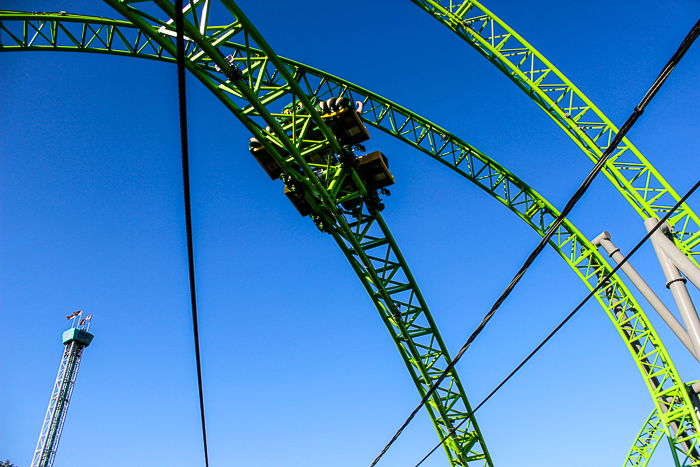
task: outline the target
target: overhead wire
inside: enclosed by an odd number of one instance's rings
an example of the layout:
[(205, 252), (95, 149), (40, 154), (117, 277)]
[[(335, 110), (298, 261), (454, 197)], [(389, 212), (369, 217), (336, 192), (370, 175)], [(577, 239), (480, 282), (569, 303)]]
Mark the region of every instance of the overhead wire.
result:
[(189, 179), (189, 161), (187, 119), (186, 88), (184, 45), (184, 36), (183, 29), (184, 25), (183, 6), (183, 0), (175, 0), (175, 7), (176, 13), (175, 17), (177, 50), (177, 68), (181, 143), (186, 227), (188, 259), (189, 282), (192, 313), (195, 352), (201, 422), (205, 462), (205, 467), (208, 467), (208, 454), (202, 378), (199, 336), (195, 276), (192, 227), (190, 186)]
[(415, 416), (430, 398), (473, 342), (482, 331), (503, 303), (561, 225), (566, 217), (585, 193), (607, 162), (626, 134), (632, 127), (661, 87), (677, 64), (682, 58), (700, 33), (700, 20), (698, 20), (678, 48), (630, 116), (625, 122), (593, 168), (567, 203), (536, 247), (528, 257), (519, 270), (474, 331), (470, 336), (454, 358), (423, 397), (418, 405), (412, 412), (369, 467), (374, 467), (397, 439)]
[(677, 203), (636, 245), (609, 273), (599, 279), (598, 285), (558, 324), (528, 356), (479, 403), (474, 409), (470, 411), (460, 423), (456, 425), (449, 431), (447, 436), (439, 443), (419, 462), (414, 467), (418, 467), (436, 450), (466, 421), (475, 413), (500, 389), (560, 330), (585, 304), (592, 297), (603, 287), (609, 286), (609, 280), (638, 250), (670, 217), (700, 186), (700, 179), (691, 188)]

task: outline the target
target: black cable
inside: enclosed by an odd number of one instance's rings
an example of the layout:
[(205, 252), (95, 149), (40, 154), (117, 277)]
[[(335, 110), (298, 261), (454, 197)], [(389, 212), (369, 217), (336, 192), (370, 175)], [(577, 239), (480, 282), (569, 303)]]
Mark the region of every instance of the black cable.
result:
[(595, 178), (605, 165), (615, 149), (643, 112), (645, 108), (663, 84), (677, 64), (700, 33), (700, 19), (690, 31), (679, 47), (630, 116), (622, 126), (615, 137), (596, 164), (550, 227), (548, 231), (526, 260), (520, 269), (466, 342), (452, 361), (446, 368), (382, 451), (372, 463), (370, 467), (374, 467), (388, 450), (439, 386), (490, 320), (501, 305), (506, 299), (551, 238), (556, 232), (566, 217), (587, 190)]
[(609, 280), (650, 237), (655, 232), (656, 232), (685, 201), (691, 195), (700, 187), (700, 179), (677, 203), (659, 222), (652, 230), (648, 232), (626, 256), (606, 275), (601, 279), (596, 287), (562, 320), (558, 326), (554, 328), (540, 344), (483, 400), (458, 424), (450, 430), (446, 437), (431, 450), (415, 467), (418, 467), (436, 450), (466, 421), (481, 407), (535, 355), (584, 305), (601, 287), (609, 285)]
[(208, 454), (202, 380), (196, 295), (193, 244), (189, 174), (189, 167), (186, 94), (184, 43), (183, 26), (184, 22), (183, 13), (183, 0), (175, 0), (177, 41), (177, 66), (179, 101), (180, 129), (182, 156), (184, 194), (189, 273), (189, 281), (191, 300), (197, 375), (205, 462), (205, 466), (208, 467)]

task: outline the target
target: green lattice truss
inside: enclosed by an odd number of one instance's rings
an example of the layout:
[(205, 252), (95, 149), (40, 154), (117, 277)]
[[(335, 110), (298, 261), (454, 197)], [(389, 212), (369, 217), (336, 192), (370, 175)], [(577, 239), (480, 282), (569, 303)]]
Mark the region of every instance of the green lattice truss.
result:
[[(223, 2), (238, 20), (227, 27), (207, 27), (206, 15), (196, 16), (196, 8), (187, 14), (188, 69), (230, 109), (265, 147), (289, 176), (288, 185), (304, 195), (315, 214), (317, 223), (332, 234), (363, 283), (385, 323), (422, 396), (451, 360), (422, 296), (378, 210), (376, 195), (368, 191), (351, 167), (344, 167), (330, 155), (343, 153), (317, 113), (316, 102), (342, 95), (364, 103), (363, 121), (369, 125), (393, 135), (453, 169), (491, 194), (543, 236), (558, 212), (532, 189), (491, 159), (436, 125), (362, 88), (293, 61), (277, 58), (232, 2)], [(171, 4), (159, 4), (169, 19), (160, 20), (116, 2), (108, 2), (133, 23), (81, 16), (52, 14), (38, 16), (24, 13), (2, 12), (2, 50), (70, 50), (133, 56), (172, 62), (175, 51)], [(689, 464), (698, 464), (696, 429), (698, 423), (683, 384), (647, 318), (617, 276), (597, 296), (629, 348), (645, 380), (673, 448)], [(610, 268), (597, 251), (569, 222), (565, 222), (550, 242), (591, 289)], [(450, 373), (427, 407), (441, 438), (469, 412), (469, 404), (456, 372)], [(451, 465), (492, 464), (474, 417), (444, 443)], [(346, 212), (339, 203), (351, 200), (359, 203), (354, 212)], [(310, 154), (325, 154), (324, 161), (307, 162)], [(282, 113), (282, 108), (291, 101), (293, 114)], [(243, 35), (243, 46), (230, 40), (238, 34)], [(314, 171), (323, 168), (324, 177), (316, 177)]]
[[(654, 409), (646, 421), (643, 427), (635, 440), (623, 467), (646, 467), (659, 442), (664, 435), (664, 428), (662, 420), (658, 416), (656, 409)], [(676, 455), (674, 458), (677, 466), (679, 460)]]
[[(462, 2), (423, 0), (410, 0), (427, 12), (469, 44), (507, 76), (556, 122), (591, 160), (598, 161), (618, 131), (617, 127), (561, 72), (540, 53), (504, 22), (475, 0)], [(626, 137), (606, 164), (603, 172), (643, 218), (653, 217), (662, 218), (680, 198), (670, 185)], [(685, 202), (668, 222), (674, 227), (675, 244), (698, 265), (697, 258), (700, 253), (700, 220)]]
[[(665, 436), (666, 432), (662, 419), (658, 416), (658, 412), (655, 408), (645, 422), (632, 446), (623, 467), (646, 467), (648, 464), (660, 441)], [(677, 466), (684, 465), (690, 460), (674, 452), (674, 461)], [(696, 382), (691, 382), (687, 384), (688, 388)]]

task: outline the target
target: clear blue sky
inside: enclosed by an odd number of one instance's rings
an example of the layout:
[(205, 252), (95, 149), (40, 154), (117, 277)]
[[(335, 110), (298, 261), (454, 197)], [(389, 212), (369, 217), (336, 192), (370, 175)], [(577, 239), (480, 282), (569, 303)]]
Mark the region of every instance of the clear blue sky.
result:
[[(63, 316), (79, 308), (93, 314), (94, 343), (85, 351), (55, 465), (203, 466), (188, 286), (175, 67), (164, 63), (89, 54), (0, 53), (0, 420), (0, 457), (26, 467), (31, 461), (62, 352), (60, 337), (67, 324)], [(299, 215), (247, 151), (248, 135), (236, 119), (193, 78), (188, 83), (193, 214), (203, 371), (211, 466), (368, 466), (420, 399), (376, 311), (334, 242)], [(505, 165), (561, 209), (592, 165), (578, 149), (523, 93), (477, 53), (410, 2), (243, 1), (239, 3), (276, 52), (350, 80), (439, 123)], [(603, 310), (592, 301), (477, 415), (496, 466), (620, 465), (653, 405), (635, 364)], [(454, 355), (540, 238), (495, 200), (439, 164), (374, 130), (366, 147), (387, 153), (396, 182), (384, 214)], [(700, 15), (697, 2), (536, 2), (490, 1), (484, 3), (554, 63), (618, 125), (622, 124)], [(471, 402), (476, 405), (586, 294), (587, 289), (555, 253), (547, 249), (457, 367)], [(698, 180), (700, 45), (695, 44), (628, 136), (680, 193)], [(570, 217), (590, 239), (607, 229), (625, 253), (645, 234), (641, 220), (601, 176)], [(421, 413), (379, 465), (394, 467), (414, 465), (438, 440), (427, 416)], [(697, 364), (642, 301), (685, 381), (700, 378)], [(31, 9), (119, 17), (100, 2), (36, 2)], [(667, 303), (672, 304), (650, 246), (632, 261)], [(665, 441), (653, 465), (672, 463)], [(425, 466), (447, 466), (444, 454), (438, 451)], [(29, 3), (6, 0), (2, 8), (25, 10)], [(689, 203), (700, 210), (698, 194)]]

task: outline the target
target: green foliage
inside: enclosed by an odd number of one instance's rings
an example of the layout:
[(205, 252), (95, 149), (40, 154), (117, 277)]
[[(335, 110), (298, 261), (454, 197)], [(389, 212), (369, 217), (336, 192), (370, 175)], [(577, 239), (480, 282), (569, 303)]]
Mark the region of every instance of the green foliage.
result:
[(8, 460), (7, 460), (0, 464), (0, 467), (17, 467), (16, 465), (12, 463)]

